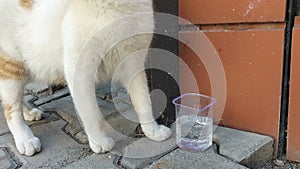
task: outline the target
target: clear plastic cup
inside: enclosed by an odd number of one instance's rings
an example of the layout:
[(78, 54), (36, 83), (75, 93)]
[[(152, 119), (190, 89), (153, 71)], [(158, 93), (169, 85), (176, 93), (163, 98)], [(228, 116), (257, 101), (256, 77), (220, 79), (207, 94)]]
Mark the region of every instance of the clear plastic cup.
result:
[(216, 99), (211, 97), (200, 94), (192, 93), (187, 93), (173, 100), (173, 103), (176, 107), (176, 139), (177, 145), (181, 148), (195, 152), (202, 152), (208, 149), (212, 145), (213, 125), (213, 107), (216, 103)]

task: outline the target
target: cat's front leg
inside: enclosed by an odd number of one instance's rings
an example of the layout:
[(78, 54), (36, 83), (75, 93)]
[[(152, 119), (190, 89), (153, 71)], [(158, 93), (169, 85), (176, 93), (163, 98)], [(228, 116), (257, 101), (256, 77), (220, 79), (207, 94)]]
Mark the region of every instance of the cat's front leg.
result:
[(98, 65), (92, 59), (87, 56), (86, 58), (81, 58), (82, 60), (78, 62), (74, 62), (74, 58), (71, 56), (66, 56), (65, 61), (65, 71), (66, 77), (68, 84), (76, 109), (81, 120), (86, 133), (88, 137), (90, 148), (96, 153), (103, 153), (111, 150), (114, 145), (114, 141), (110, 137), (106, 136), (105, 131), (107, 127), (106, 122), (101, 113), (96, 100), (95, 89), (95, 75)]
[(7, 122), (9, 128), (14, 138), (16, 146), (19, 152), (28, 156), (31, 156), (40, 151), (41, 151), (41, 143), (39, 139), (35, 137), (31, 130), (28, 126), (24, 121), (22, 114), (22, 101), (24, 85), (24, 82), (21, 80), (5, 79), (7, 80), (0, 80), (0, 94), (2, 98), (2, 104)]

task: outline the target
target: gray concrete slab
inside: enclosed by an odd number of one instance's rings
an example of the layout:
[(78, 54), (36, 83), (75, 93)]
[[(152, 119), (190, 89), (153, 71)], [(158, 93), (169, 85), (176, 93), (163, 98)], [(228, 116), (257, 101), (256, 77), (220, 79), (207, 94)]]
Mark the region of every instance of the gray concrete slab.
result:
[(0, 148), (4, 148), (9, 150), (13, 157), (17, 158), (17, 160), (9, 159), (13, 161), (19, 161), (22, 169), (43, 168), (60, 168), (67, 165), (79, 160), (91, 154), (92, 153), (88, 146), (89, 145), (83, 145), (79, 144), (64, 132), (63, 133), (62, 128), (67, 124), (62, 120), (58, 120), (60, 121), (55, 121), (50, 123), (32, 127), (32, 129), (36, 136), (39, 137), (42, 143), (42, 151), (34, 156), (30, 157), (23, 156), (18, 153), (14, 145), (14, 142), (11, 134), (7, 134), (0, 136)]
[(148, 138), (142, 138), (126, 147), (123, 152), (121, 161), (121, 165), (126, 168), (133, 169), (142, 168), (149, 165), (151, 163), (173, 150), (177, 147), (176, 143), (175, 126), (174, 128), (173, 126), (172, 131), (173, 132), (172, 137), (164, 141), (160, 142), (153, 141)]
[[(172, 138), (162, 142), (156, 142), (146, 138), (137, 139), (132, 137), (137, 126), (135, 113), (127, 93), (123, 89), (114, 93), (112, 98), (102, 95), (97, 98), (99, 106), (109, 125), (107, 130), (109, 135), (116, 141), (116, 145), (110, 153), (104, 154), (93, 154), (88, 145), (78, 143), (87, 143), (87, 139), (78, 119), (71, 97), (66, 88), (53, 95), (39, 98), (29, 95), (25, 96), (25, 101), (32, 101), (45, 111), (44, 117), (42, 121), (28, 123), (31, 127), (36, 135), (40, 138), (43, 146), (43, 151), (32, 157), (20, 156), (15, 147), (13, 139), (7, 127), (4, 116), (0, 107), (0, 169), (15, 168), (27, 169), (36, 168), (80, 168), (119, 168), (116, 164), (117, 157), (123, 155), (120, 159), (120, 164), (124, 167), (129, 169), (142, 168), (154, 169), (155, 168), (174, 168), (195, 169), (199, 168), (204, 169), (225, 169), (246, 168), (241, 165), (257, 168), (258, 164), (263, 162), (271, 157), (273, 152), (272, 146), (273, 140), (269, 137), (251, 133), (220, 127), (217, 128), (214, 137), (217, 141), (219, 145), (218, 154), (214, 152), (212, 148), (203, 153), (193, 153), (177, 148), (175, 137), (175, 127), (172, 128), (173, 132)], [(30, 106), (36, 106), (31, 103)]]
[[(27, 121), (26, 123), (31, 126), (34, 125), (38, 125), (51, 122), (51, 121), (55, 121), (60, 119), (60, 118), (56, 113), (52, 111), (53, 112), (49, 111), (47, 111), (42, 114), (42, 119), (38, 121), (33, 121), (31, 122)], [(30, 95), (25, 95), (23, 100), (24, 100), (25, 107), (26, 106), (30, 109), (35, 108), (37, 107), (33, 105), (32, 102), (38, 99), (36, 96)]]
[(218, 127), (215, 131), (214, 138), (219, 144), (219, 153), (224, 156), (248, 167), (253, 168), (259, 168), (263, 163), (272, 159), (273, 151), (273, 139), (270, 137), (253, 133), (241, 131), (233, 129), (222, 127)]
[(4, 111), (2, 106), (0, 102), (0, 136), (8, 132), (9, 132), (8, 125), (7, 127), (6, 119), (4, 115)]
[(213, 148), (211, 148), (206, 151), (202, 153), (194, 153), (181, 149), (177, 149), (174, 151), (166, 155), (157, 161), (150, 165), (147, 169), (171, 169), (169, 168), (176, 169), (245, 169), (247, 168), (234, 162), (226, 158), (219, 155), (214, 152)]
[(6, 169), (13, 169), (19, 167), (17, 163), (17, 162), (14, 161), (14, 160), (8, 152), (8, 150), (4, 148), (0, 148), (0, 168), (3, 169), (1, 168)]
[[(40, 106), (39, 106), (42, 110), (47, 111), (54, 111), (58, 113), (62, 118), (68, 121), (72, 121), (75, 117), (77, 118), (76, 110), (75, 109), (72, 98), (71, 96), (67, 96), (62, 98), (61, 98), (58, 100), (53, 100)], [(116, 110), (113, 104), (101, 99), (97, 99), (100, 109), (104, 117), (106, 117), (116, 112)], [(36, 100), (40, 103), (42, 101)], [(36, 103), (35, 101), (34, 104)]]
[(63, 119), (67, 122), (67, 124), (64, 129), (64, 131), (74, 138), (74, 139), (80, 143), (84, 143), (83, 144), (88, 142), (87, 138), (79, 121), (75, 110), (73, 102), (71, 96), (67, 96), (62, 98), (61, 98), (58, 100), (54, 100), (48, 103), (46, 103), (39, 107), (41, 110), (46, 111), (51, 111), (55, 112)]
[[(54, 112), (44, 112), (41, 120), (39, 121), (30, 122), (26, 122), (29, 126), (38, 125), (51, 122), (51, 121), (55, 121), (60, 119), (59, 115), (58, 117)], [(5, 120), (3, 109), (1, 103), (0, 104), (0, 136), (2, 135), (10, 132), (6, 122), (6, 118)]]
[(69, 95), (69, 91), (68, 88), (63, 88), (65, 89), (60, 90), (55, 93), (51, 95), (49, 95), (45, 97), (43, 97), (33, 102), (34, 105), (39, 106), (40, 106), (44, 104), (48, 103), (52, 101), (57, 100), (61, 98), (65, 97)]
[(120, 114), (118, 113), (113, 114), (115, 115), (108, 116), (110, 117), (106, 119), (108, 123), (109, 123), (112, 128), (121, 134), (132, 137), (134, 137), (136, 128), (139, 124), (139, 123), (132, 121), (126, 118)]
[(37, 95), (42, 93), (48, 90), (49, 88), (47, 84), (36, 82), (32, 82), (28, 83), (25, 87), (25, 93), (28, 93), (33, 95)]
[[(58, 115), (63, 119), (68, 122), (68, 123), (64, 129), (64, 130), (76, 140), (80, 143), (88, 143), (88, 141), (86, 135), (83, 130), (83, 129), (76, 112), (74, 106), (71, 96), (67, 96), (58, 100), (54, 100), (39, 107), (45, 111), (52, 111), (57, 112)], [(134, 132), (137, 125), (138, 127), (138, 123), (131, 121), (119, 114), (112, 103), (106, 101), (101, 99), (98, 99), (98, 104), (100, 108), (101, 112), (107, 121), (110, 125), (112, 130), (114, 130), (114, 133), (117, 132), (117, 134), (111, 134), (114, 135), (118, 135), (120, 134), (126, 136), (130, 136), (134, 135)], [(120, 139), (115, 140), (119, 141)]]
[[(208, 168), (215, 163), (217, 167), (215, 168), (221, 167), (230, 168), (230, 164), (237, 164), (239, 163), (245, 166), (252, 168), (257, 168), (266, 161), (272, 157), (273, 151), (272, 145), (273, 143), (273, 139), (269, 137), (257, 134), (246, 132), (236, 130), (222, 127), (217, 127), (219, 128), (215, 131), (214, 138), (219, 144), (219, 154), (213, 153), (209, 151), (201, 154), (199, 157), (205, 159), (205, 155), (202, 155), (208, 153), (208, 158), (214, 158), (223, 162), (228, 165), (223, 166), (213, 161), (207, 160), (209, 161), (203, 161), (203, 165)], [(157, 159), (166, 154), (162, 151), (173, 149), (171, 145), (176, 148), (175, 141), (175, 131), (173, 131), (172, 143), (166, 144), (164, 142), (160, 143), (154, 143), (150, 140), (146, 138), (141, 139), (137, 141), (125, 148), (121, 164), (126, 168), (134, 169), (139, 168), (146, 166)], [(184, 167), (176, 163), (175, 169), (177, 167), (179, 168)], [(178, 156), (184, 156), (184, 153), (179, 153)], [(160, 155), (152, 155), (156, 153)], [(188, 167), (193, 168), (193, 165)], [(218, 157), (212, 157), (213, 155)]]
[(1, 158), (0, 163), (1, 168), (6, 169), (13, 169), (17, 168), (17, 166), (14, 162), (9, 159), (2, 159)]
[(117, 157), (113, 154), (107, 153), (109, 154), (92, 154), (92, 155), (78, 161), (73, 163), (72, 164), (65, 167), (62, 169), (121, 169), (115, 165), (114, 162), (118, 157)]
[(23, 99), (25, 106), (27, 106), (29, 108), (34, 108), (35, 106), (31, 103), (37, 100), (38, 98), (38, 97), (31, 95), (24, 95), (24, 99)]

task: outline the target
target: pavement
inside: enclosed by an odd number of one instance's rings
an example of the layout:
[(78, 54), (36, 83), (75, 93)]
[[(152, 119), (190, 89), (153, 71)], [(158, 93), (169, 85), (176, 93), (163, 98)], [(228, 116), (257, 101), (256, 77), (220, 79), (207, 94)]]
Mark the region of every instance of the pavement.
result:
[[(68, 89), (64, 88), (55, 92), (49, 89), (47, 85), (42, 84), (32, 83), (26, 87), (24, 102), (28, 107), (37, 107), (44, 111), (42, 120), (28, 123), (37, 137), (39, 137), (42, 143), (42, 151), (31, 157), (27, 157), (19, 154), (15, 148), (13, 139), (5, 121), (4, 113), (0, 113), (0, 169), (32, 169), (39, 168), (54, 169), (58, 168), (73, 169), (116, 169), (120, 168), (133, 169), (177, 169), (233, 169), (258, 168), (266, 162), (272, 160), (273, 150), (273, 139), (267, 136), (237, 130), (218, 126), (214, 133), (214, 145), (203, 153), (195, 153), (184, 150), (176, 146), (175, 130), (175, 126), (171, 126), (173, 133), (171, 138), (162, 142), (156, 142), (142, 136), (138, 129), (135, 113), (129, 98), (125, 90), (121, 88), (111, 93), (106, 87), (104, 90), (97, 90), (97, 98), (99, 106), (105, 118), (111, 127), (108, 129), (111, 137), (116, 141), (116, 145), (111, 152), (104, 154), (96, 154), (92, 152), (87, 143), (87, 138), (80, 124), (71, 98)], [(3, 111), (0, 103), (0, 111)]]

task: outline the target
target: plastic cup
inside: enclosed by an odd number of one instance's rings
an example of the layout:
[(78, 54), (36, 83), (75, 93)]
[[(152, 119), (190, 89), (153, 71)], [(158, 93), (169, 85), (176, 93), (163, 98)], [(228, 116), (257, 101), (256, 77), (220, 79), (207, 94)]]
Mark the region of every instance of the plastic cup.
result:
[(213, 107), (216, 103), (216, 99), (211, 97), (200, 94), (192, 93), (188, 93), (178, 97), (173, 100), (173, 103), (176, 107), (176, 139), (177, 145), (181, 148), (191, 151), (196, 152), (202, 152), (208, 149), (212, 145), (213, 125)]

